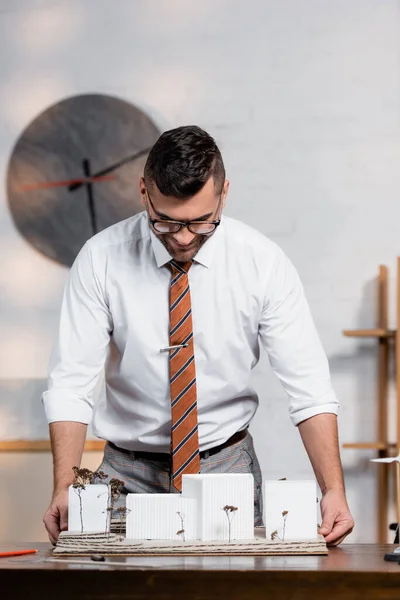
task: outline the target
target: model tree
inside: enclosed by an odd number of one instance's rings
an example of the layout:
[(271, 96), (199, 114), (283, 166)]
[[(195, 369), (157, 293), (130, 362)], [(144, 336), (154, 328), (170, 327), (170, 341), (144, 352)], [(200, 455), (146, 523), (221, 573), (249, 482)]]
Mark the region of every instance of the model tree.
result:
[(115, 512), (115, 505), (118, 500), (126, 482), (114, 477), (109, 482), (109, 489), (108, 502), (107, 513), (108, 511), (107, 519), (106, 532), (110, 532), (111, 528), (111, 521), (113, 514)]
[(231, 542), (231, 529), (232, 521), (238, 509), (237, 507), (230, 505), (225, 505), (223, 508), (228, 520), (228, 541)]

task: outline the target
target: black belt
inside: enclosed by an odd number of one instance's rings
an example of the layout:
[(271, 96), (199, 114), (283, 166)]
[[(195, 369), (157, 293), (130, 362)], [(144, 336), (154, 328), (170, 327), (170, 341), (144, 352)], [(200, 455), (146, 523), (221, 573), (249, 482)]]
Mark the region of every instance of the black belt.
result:
[[(117, 446), (111, 442), (107, 443), (113, 448), (124, 453), (132, 455), (135, 458), (140, 458), (152, 461), (170, 461), (171, 455), (167, 453), (150, 452), (140, 451), (130, 451)], [(207, 458), (218, 453), (224, 449), (229, 447), (243, 440), (247, 435), (247, 428), (237, 432), (230, 437), (227, 441), (220, 445), (210, 449), (200, 452), (200, 458)]]

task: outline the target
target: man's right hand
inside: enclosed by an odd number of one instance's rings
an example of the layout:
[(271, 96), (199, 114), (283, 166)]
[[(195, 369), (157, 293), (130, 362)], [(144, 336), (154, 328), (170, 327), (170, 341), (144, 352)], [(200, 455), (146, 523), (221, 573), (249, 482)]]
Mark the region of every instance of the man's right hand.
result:
[(50, 541), (55, 545), (59, 536), (60, 532), (68, 529), (68, 488), (74, 481), (73, 466), (80, 466), (86, 435), (87, 425), (79, 422), (59, 421), (50, 424), (50, 435), (52, 448), (54, 469), (54, 475), (53, 496), (50, 504), (44, 516), (43, 521), (49, 536)]
[(68, 529), (68, 489), (66, 489), (54, 493), (50, 504), (43, 518), (43, 521), (49, 536), (51, 543), (55, 545), (59, 536), (60, 532)]

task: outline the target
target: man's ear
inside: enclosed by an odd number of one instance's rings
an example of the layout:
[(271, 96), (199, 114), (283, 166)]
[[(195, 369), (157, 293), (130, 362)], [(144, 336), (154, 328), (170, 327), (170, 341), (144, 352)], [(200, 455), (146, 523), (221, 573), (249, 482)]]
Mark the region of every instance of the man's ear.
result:
[(139, 184), (140, 192), (140, 197), (142, 205), (146, 208), (147, 204), (146, 191), (146, 187), (144, 177), (141, 177), (140, 180)]
[(224, 208), (226, 203), (226, 200), (229, 188), (230, 183), (229, 180), (225, 180), (222, 191), (222, 208)]

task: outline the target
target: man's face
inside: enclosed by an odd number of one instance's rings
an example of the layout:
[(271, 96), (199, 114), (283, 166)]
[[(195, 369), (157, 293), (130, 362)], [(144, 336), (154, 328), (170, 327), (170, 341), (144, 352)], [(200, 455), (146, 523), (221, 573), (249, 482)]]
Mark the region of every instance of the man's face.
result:
[[(211, 177), (199, 192), (187, 200), (178, 199), (170, 196), (163, 196), (154, 183), (148, 192), (153, 206), (148, 202), (145, 183), (142, 177), (140, 187), (142, 202), (151, 218), (162, 221), (164, 220), (184, 222), (193, 221), (213, 221), (219, 219), (224, 206), (229, 184), (226, 180), (224, 184), (222, 194), (218, 196), (216, 192), (213, 178)], [(162, 234), (153, 229), (154, 234), (158, 237), (173, 258), (179, 262), (187, 262), (194, 258), (200, 248), (212, 234), (204, 235), (194, 234), (186, 227), (182, 227), (179, 232)]]

